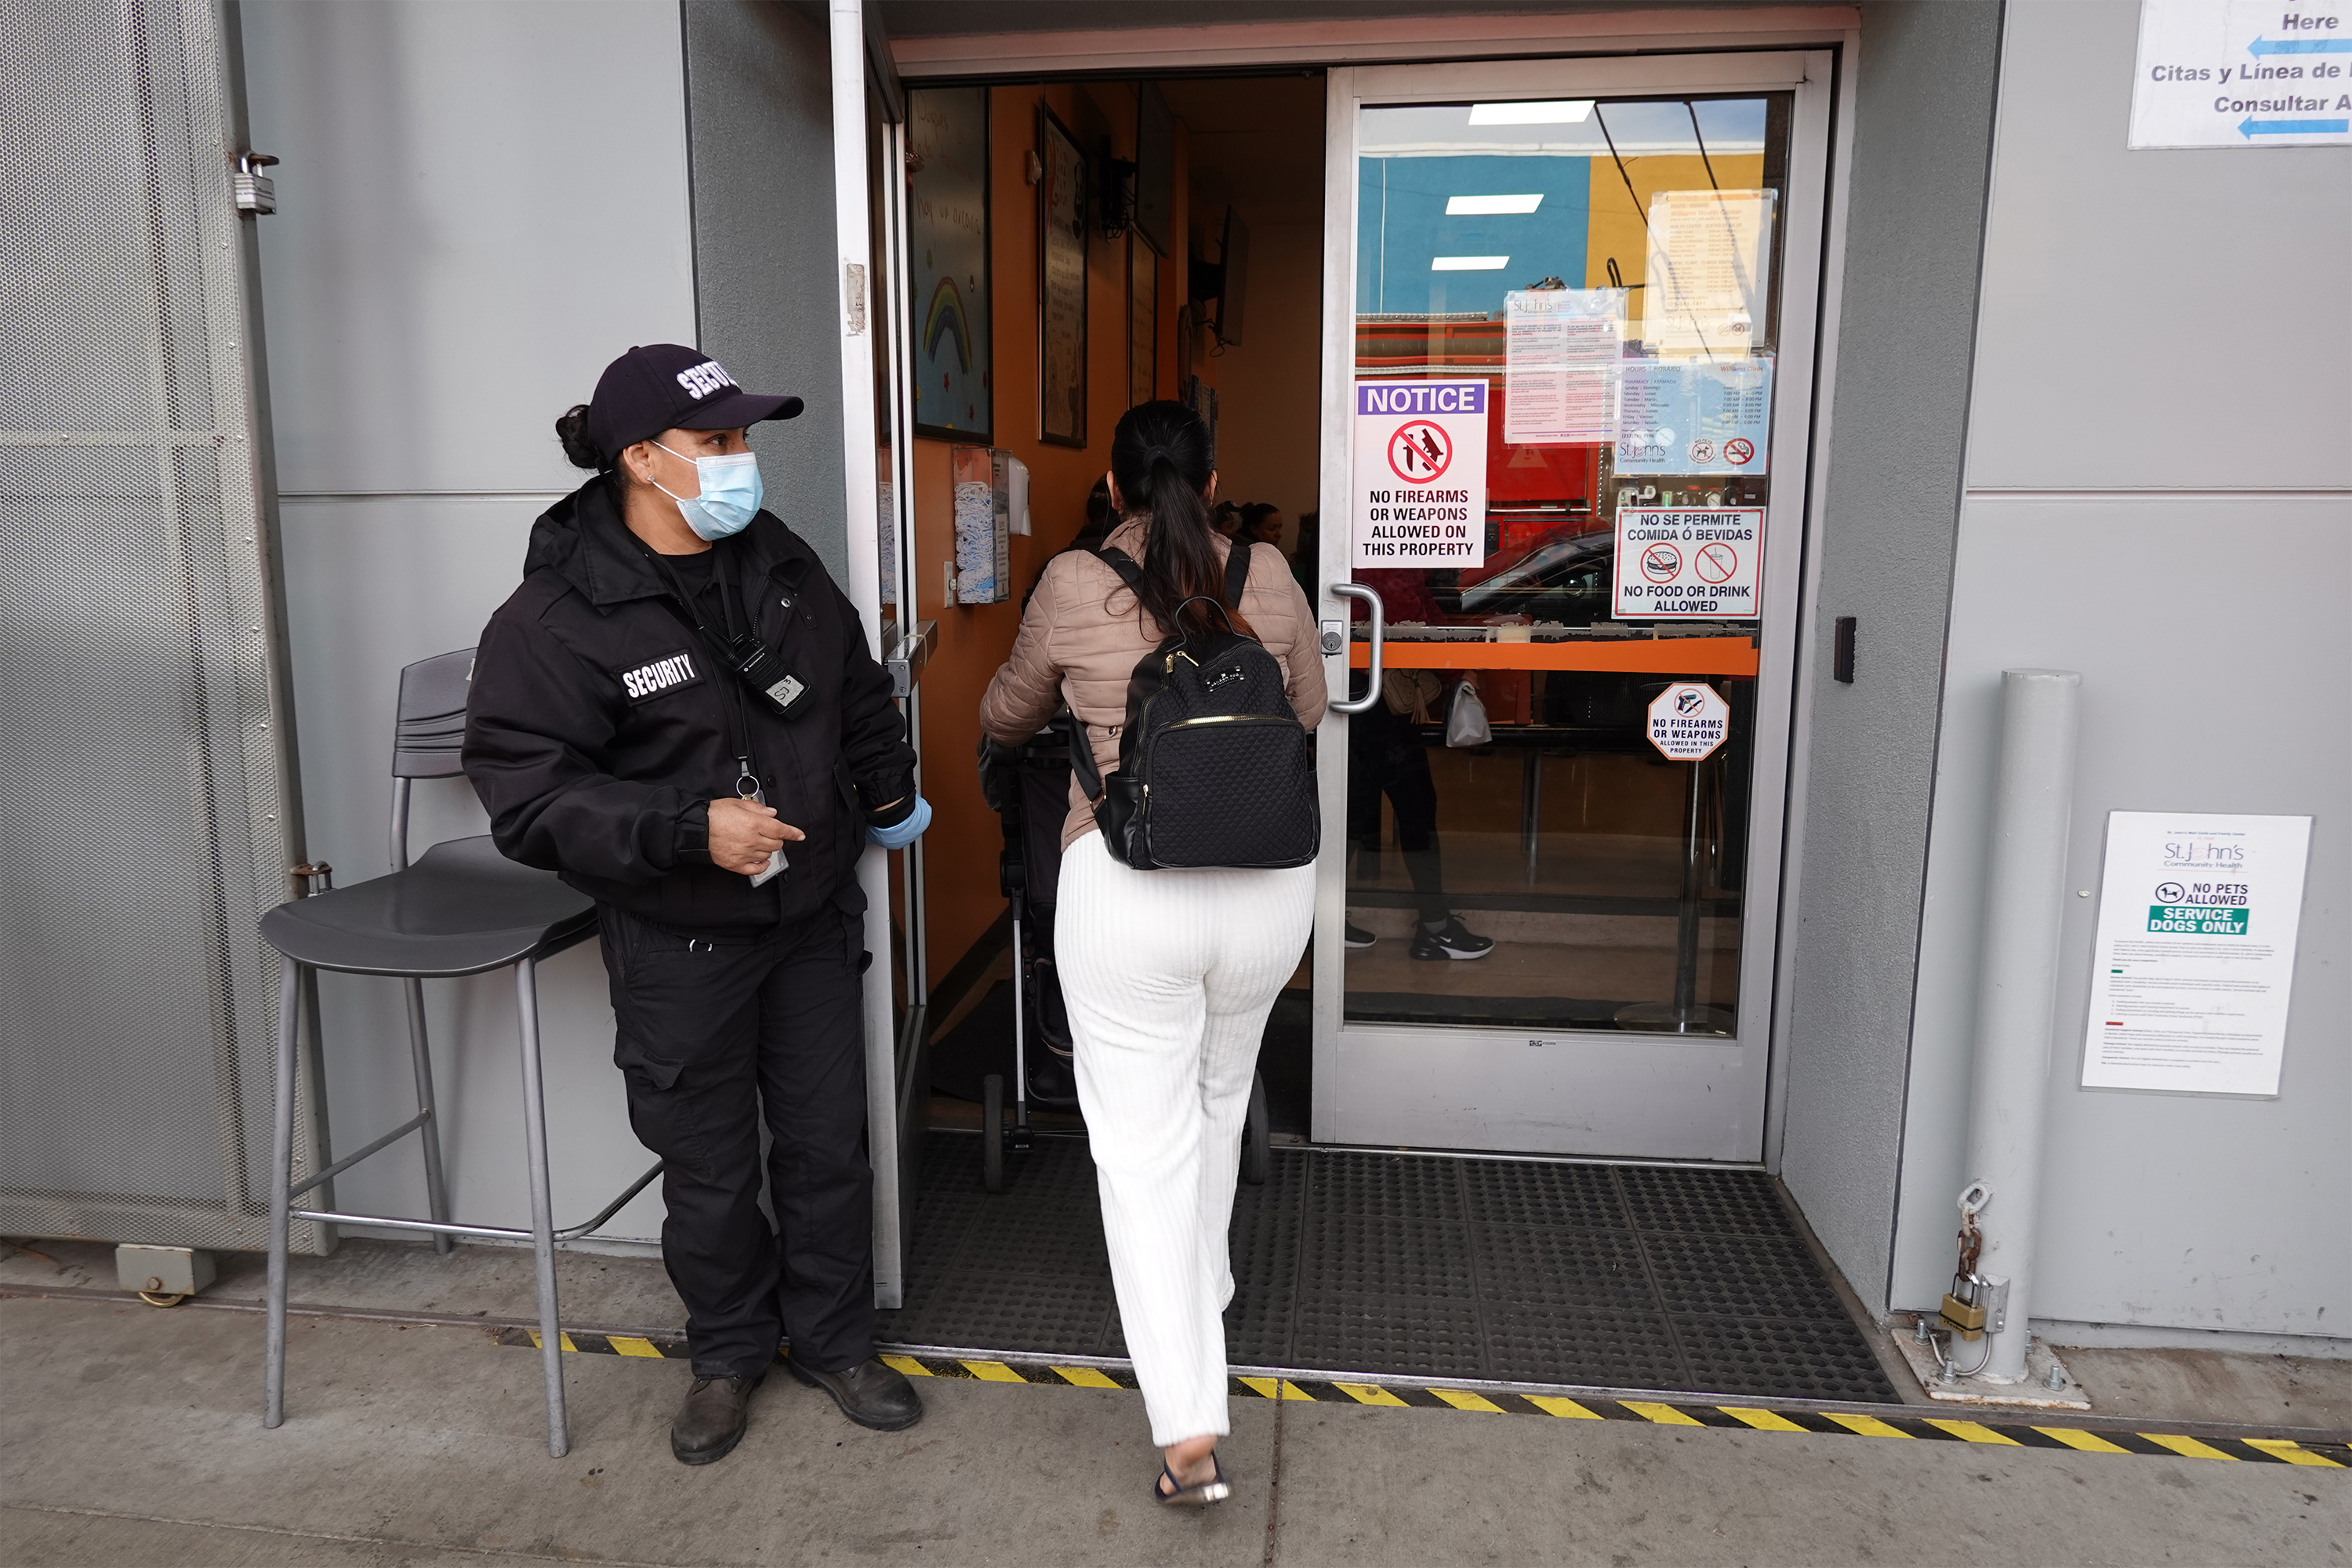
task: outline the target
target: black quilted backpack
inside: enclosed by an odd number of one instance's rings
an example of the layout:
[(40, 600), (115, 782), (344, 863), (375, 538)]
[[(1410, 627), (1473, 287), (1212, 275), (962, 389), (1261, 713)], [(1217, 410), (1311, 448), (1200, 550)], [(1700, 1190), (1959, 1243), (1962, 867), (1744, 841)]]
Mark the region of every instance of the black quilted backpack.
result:
[[(1073, 716), (1072, 765), (1113, 857), (1134, 868), (1297, 867), (1314, 860), (1319, 842), (1319, 810), (1308, 735), (1288, 702), (1279, 663), (1259, 642), (1232, 628), (1229, 612), (1238, 606), (1249, 569), (1250, 547), (1237, 540), (1229, 552), (1221, 609), (1229, 613), (1224, 629), (1190, 637), (1179, 630), (1137, 664), (1130, 679), (1118, 770), (1106, 781), (1097, 771), (1082, 723)], [(1097, 552), (1132, 591), (1140, 584), (1139, 568), (1115, 548)]]

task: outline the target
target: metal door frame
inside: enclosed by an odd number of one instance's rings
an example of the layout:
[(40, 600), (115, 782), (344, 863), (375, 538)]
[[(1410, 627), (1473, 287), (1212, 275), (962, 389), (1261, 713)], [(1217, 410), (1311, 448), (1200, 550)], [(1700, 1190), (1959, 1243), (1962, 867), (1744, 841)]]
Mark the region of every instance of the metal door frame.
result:
[[(828, 12), (835, 204), (837, 323), (840, 329), (848, 593), (877, 659), (907, 666), (906, 715), (919, 756), (919, 705), (911, 680), (920, 667), (911, 634), (912, 583), (910, 371), (902, 279), (905, 266), (904, 97), (878, 21), (859, 0), (829, 0)], [(915, 1139), (906, 1136), (909, 1119), (923, 1116), (927, 1086), (909, 1080), (921, 1066), (927, 964), (919, 843), (906, 851), (900, 872), (906, 923), (908, 1016), (903, 1032), (896, 1016), (892, 983), (888, 852), (869, 845), (859, 859), (858, 879), (866, 899), (863, 942), (872, 959), (864, 978), (869, 1159), (872, 1168), (875, 1303), (888, 1310), (902, 1305)], [(902, 618), (885, 644), (879, 542), (881, 473), (876, 457), (881, 417), (872, 325), (879, 320), (889, 326), (890, 521), (897, 543), (895, 595)], [(881, 116), (881, 236), (873, 234), (867, 140), (869, 109)], [(870, 276), (877, 256), (883, 258), (882, 277)]]
[[(1820, 423), (1815, 404), (1832, 166), (1833, 51), (1818, 49), (1332, 68), (1327, 100), (1320, 507), (1326, 519), (1349, 518), (1360, 108), (1370, 105), (1542, 96), (1598, 97), (1652, 92), (1792, 91), (1794, 95), (1776, 372), (1773, 495), (1765, 568), (1749, 827), (1748, 883), (1742, 907), (1738, 1037), (1726, 1040), (1588, 1031), (1550, 1035), (1437, 1026), (1343, 1023), (1347, 836), (1327, 830), (1318, 865), (1314, 979), (1312, 1138), (1318, 1142), (1474, 1149), (1555, 1154), (1755, 1163), (1765, 1157), (1801, 596), (1813, 521), (1808, 481)], [(1327, 826), (1346, 821), (1347, 717), (1328, 712), (1319, 730), (1321, 805)], [(1349, 580), (1348, 525), (1321, 530), (1318, 618), (1348, 621), (1350, 606), (1328, 587)], [(1345, 652), (1328, 666), (1338, 682), (1348, 679)]]

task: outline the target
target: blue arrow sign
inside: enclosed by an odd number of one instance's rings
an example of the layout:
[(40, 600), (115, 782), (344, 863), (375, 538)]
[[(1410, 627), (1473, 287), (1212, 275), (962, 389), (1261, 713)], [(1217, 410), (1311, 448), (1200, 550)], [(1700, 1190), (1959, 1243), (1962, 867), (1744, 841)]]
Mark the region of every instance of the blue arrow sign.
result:
[(2270, 40), (2258, 37), (2249, 47), (2249, 53), (2258, 58), (2270, 55), (2294, 54), (2352, 53), (2352, 39), (2334, 40), (2308, 39)]
[(2268, 134), (2300, 134), (2345, 133), (2352, 131), (2352, 119), (2320, 119), (2259, 121), (2248, 117), (2237, 127), (2244, 138)]

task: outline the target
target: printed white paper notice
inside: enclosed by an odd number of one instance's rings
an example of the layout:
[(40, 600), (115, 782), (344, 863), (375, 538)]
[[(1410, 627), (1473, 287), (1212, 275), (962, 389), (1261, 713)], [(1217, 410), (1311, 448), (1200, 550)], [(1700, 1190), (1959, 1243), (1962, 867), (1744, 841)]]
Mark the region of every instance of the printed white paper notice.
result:
[(2352, 145), (2352, 5), (2337, 3), (2312, 5), (2269, 0), (2142, 0), (2127, 145), (2131, 149)]
[(1511, 445), (1609, 443), (1616, 441), (1627, 293), (1624, 289), (1560, 289), (1515, 290), (1507, 293), (1507, 370), (1503, 438)]
[(2239, 1096), (2275, 1096), (2278, 1092), (2312, 818), (2303, 816), (2117, 812), (2109, 815), (2082, 1086)]
[(1673, 190), (1654, 194), (1649, 210), (1643, 333), (1647, 347), (1660, 358), (1741, 358), (1766, 331), (1776, 192), (1769, 190), (1700, 191)]
[(1620, 507), (1616, 519), (1612, 617), (1620, 620), (1687, 617), (1751, 619), (1759, 617), (1757, 595), (1765, 509), (1727, 507), (1673, 509)]
[(1356, 384), (1354, 481), (1351, 510), (1352, 565), (1360, 569), (1477, 566), (1485, 562), (1488, 401), (1486, 379), (1455, 381), (1363, 380)]

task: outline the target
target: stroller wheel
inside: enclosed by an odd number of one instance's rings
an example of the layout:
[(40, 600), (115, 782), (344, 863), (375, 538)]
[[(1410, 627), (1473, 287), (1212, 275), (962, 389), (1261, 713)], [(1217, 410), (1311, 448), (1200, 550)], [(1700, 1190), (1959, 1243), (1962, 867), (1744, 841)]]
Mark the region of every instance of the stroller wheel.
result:
[(1002, 1193), (1004, 1185), (1004, 1080), (1002, 1075), (992, 1074), (984, 1077), (982, 1121), (983, 1186), (991, 1194)]
[(1270, 1121), (1263, 1077), (1259, 1074), (1254, 1077), (1246, 1115), (1242, 1151), (1240, 1173), (1243, 1181), (1253, 1185), (1263, 1184), (1268, 1177), (1270, 1166)]

